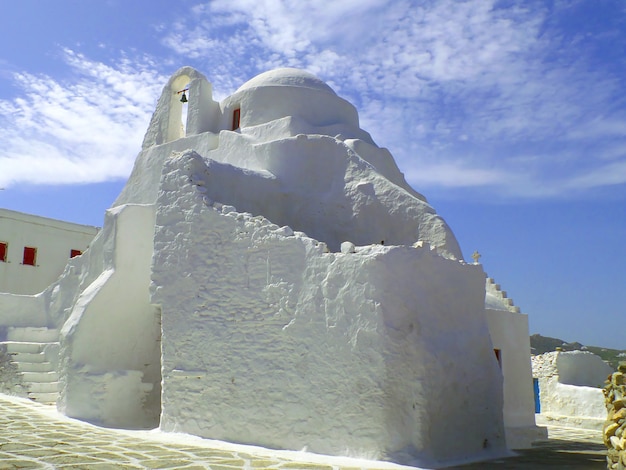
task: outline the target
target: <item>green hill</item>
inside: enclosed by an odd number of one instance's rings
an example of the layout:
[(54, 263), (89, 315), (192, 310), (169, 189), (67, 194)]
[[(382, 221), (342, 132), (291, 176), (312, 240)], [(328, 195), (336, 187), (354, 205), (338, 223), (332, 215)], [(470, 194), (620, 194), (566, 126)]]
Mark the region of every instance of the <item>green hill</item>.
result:
[(591, 346), (586, 346), (578, 342), (573, 342), (569, 343), (558, 338), (546, 337), (539, 334), (532, 334), (530, 338), (531, 354), (536, 355), (548, 352), (555, 351), (558, 346), (564, 351), (571, 351), (578, 350), (589, 351), (599, 356), (616, 370), (619, 362), (626, 360), (626, 350), (621, 350)]

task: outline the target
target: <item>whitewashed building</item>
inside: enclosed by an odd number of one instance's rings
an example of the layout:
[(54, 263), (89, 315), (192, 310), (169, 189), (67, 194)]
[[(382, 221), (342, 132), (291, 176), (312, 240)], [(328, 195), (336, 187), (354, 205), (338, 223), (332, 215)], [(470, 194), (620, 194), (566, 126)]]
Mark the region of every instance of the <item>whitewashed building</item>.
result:
[(514, 305), (512, 300), (492, 278), (487, 278), (486, 286), (485, 309), (491, 339), (495, 355), (503, 375), (503, 417), (508, 445), (513, 448), (521, 448), (530, 446), (533, 441), (548, 437), (546, 429), (535, 426), (535, 406), (532, 386), (533, 378), (530, 360), (530, 349), (528, 319), (527, 315), (521, 313), (520, 308)]
[(69, 259), (79, 255), (86, 250), (98, 231), (96, 227), (77, 224), (4, 209), (0, 209), (0, 291), (16, 294), (35, 294), (42, 291), (55, 281), (63, 271)]
[(165, 86), (127, 185), (106, 215), (103, 228), (83, 257), (72, 259), (61, 278), (23, 309), (28, 318), (60, 329), (59, 409), (70, 416), (109, 426), (151, 427), (237, 442), (331, 454), (379, 458), (434, 466), (504, 454), (507, 446), (518, 447), (535, 435), (527, 319), (500, 297), (486, 307), (485, 274), (480, 264), (466, 263), (452, 231), (424, 197), (409, 186), (387, 150), (379, 147), (359, 125), (357, 110), (313, 74), (294, 69), (280, 69), (256, 76), (220, 103), (213, 100), (211, 84), (197, 71), (186, 66), (175, 73)]

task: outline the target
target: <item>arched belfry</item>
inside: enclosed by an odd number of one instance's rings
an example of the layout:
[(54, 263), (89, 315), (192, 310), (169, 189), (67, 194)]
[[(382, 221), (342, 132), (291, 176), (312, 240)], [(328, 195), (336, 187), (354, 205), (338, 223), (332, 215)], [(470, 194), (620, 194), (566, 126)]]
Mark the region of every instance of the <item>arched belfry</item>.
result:
[[(165, 86), (153, 115), (142, 145), (144, 149), (152, 146), (166, 143), (187, 136), (215, 130), (219, 114), (219, 104), (212, 99), (212, 87), (204, 75), (193, 68), (186, 66), (175, 72)], [(185, 125), (181, 126), (184, 104), (181, 100), (181, 92), (187, 88), (186, 95), (187, 115)]]

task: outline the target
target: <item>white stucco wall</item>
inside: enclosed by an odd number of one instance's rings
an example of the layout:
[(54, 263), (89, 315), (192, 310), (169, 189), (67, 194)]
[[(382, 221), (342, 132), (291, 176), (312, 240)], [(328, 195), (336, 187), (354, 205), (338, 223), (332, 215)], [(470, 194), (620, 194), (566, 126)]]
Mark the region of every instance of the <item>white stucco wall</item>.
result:
[[(277, 86), (272, 74), (259, 82), (253, 79), (254, 86), (243, 86), (232, 96), (220, 103), (221, 114), (214, 115), (221, 122), (210, 131), (172, 141), (161, 138), (171, 119), (172, 90), (179, 77), (195, 76), (194, 80), (200, 82), (207, 80), (185, 68), (175, 73), (166, 86), (150, 124), (142, 151), (138, 157), (128, 183), (114, 204), (135, 203), (151, 203), (155, 201), (162, 162), (174, 151), (193, 149), (204, 157), (276, 180), (273, 195), (252, 196), (231, 186), (229, 191), (250, 203), (275, 197), (262, 208), (267, 212), (258, 212), (253, 208), (241, 208), (256, 214), (262, 214), (281, 225), (287, 224), (329, 244), (335, 250), (346, 237), (358, 244), (380, 242), (402, 244), (425, 240), (437, 247), (443, 255), (462, 259), (462, 253), (451, 230), (424, 198), (407, 184), (388, 151), (375, 146), (369, 135), (358, 127), (358, 117), (353, 106), (337, 96), (317, 79), (309, 83), (306, 73), (303, 87)], [(230, 101), (240, 103), (244, 99), (249, 104), (241, 108), (241, 129), (230, 131)], [(190, 113), (193, 103), (206, 101), (208, 97), (194, 96), (190, 87)], [(314, 119), (306, 116), (315, 109), (325, 113), (325, 118)], [(247, 121), (246, 113), (261, 114), (257, 120)], [(272, 102), (259, 109), (257, 100)], [(325, 107), (319, 109), (320, 95), (324, 96)], [(222, 192), (229, 187), (228, 182), (222, 182)], [(232, 204), (223, 193), (222, 201)]]
[(546, 404), (542, 409), (542, 413), (551, 413), (557, 415), (573, 417), (577, 416), (591, 418), (596, 418), (602, 421), (606, 419), (606, 409), (602, 389), (594, 387), (569, 385), (557, 382), (550, 388), (544, 389), (542, 405)]
[(149, 303), (150, 266), (152, 254), (152, 237), (154, 225), (154, 207), (150, 205), (124, 205), (107, 211), (104, 228), (109, 237), (104, 254), (105, 270), (87, 288), (82, 291), (61, 331), (61, 390), (58, 408), (67, 415), (107, 426), (138, 428), (157, 426), (160, 409), (160, 312)]
[(494, 357), (484, 313), (484, 274), (480, 267), (446, 259), (427, 248), (374, 246), (362, 247), (355, 254), (328, 253), (324, 244), (258, 217), (236, 212), (234, 208), (209, 201), (203, 184), (194, 184), (192, 176), (198, 172), (198, 156), (191, 153), (167, 160), (157, 210), (152, 281), (153, 302), (162, 308), (162, 340), (163, 384), (161, 429), (232, 441), (333, 454), (396, 458), (406, 452), (425, 464), (483, 456), (503, 448), (501, 374)]
[(530, 357), (530, 347), (528, 331), (528, 320), (527, 315), (504, 310), (486, 309), (487, 320), (492, 341), (493, 347), (500, 350), (501, 366), (504, 379), (503, 387), (504, 395), (504, 422), (507, 433), (507, 443), (509, 447), (514, 448), (526, 447), (536, 435), (535, 428), (533, 381)]
[[(3, 209), (0, 209), (0, 242), (8, 243), (7, 262), (0, 262), (0, 292), (19, 294), (34, 294), (42, 291), (58, 278), (69, 261), (71, 249), (85, 251), (98, 231), (96, 227), (85, 226)], [(22, 264), (24, 247), (33, 247), (37, 249), (35, 266)]]
[(615, 371), (598, 356), (592, 353), (584, 351), (570, 351), (566, 352), (562, 352), (556, 355), (556, 366), (560, 383), (564, 384), (602, 388), (607, 377)]
[(45, 298), (41, 295), (21, 295), (5, 293), (0, 293), (0, 342), (5, 336), (6, 327), (43, 327), (48, 325), (46, 314)]

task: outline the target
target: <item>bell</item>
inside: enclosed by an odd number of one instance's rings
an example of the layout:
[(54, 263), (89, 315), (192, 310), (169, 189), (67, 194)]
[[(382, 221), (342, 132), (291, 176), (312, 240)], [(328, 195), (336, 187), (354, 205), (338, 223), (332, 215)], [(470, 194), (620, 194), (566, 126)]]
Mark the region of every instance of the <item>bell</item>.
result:
[(184, 103), (188, 102), (188, 99), (187, 99), (185, 91), (183, 91), (182, 96), (180, 100), (180, 102)]

